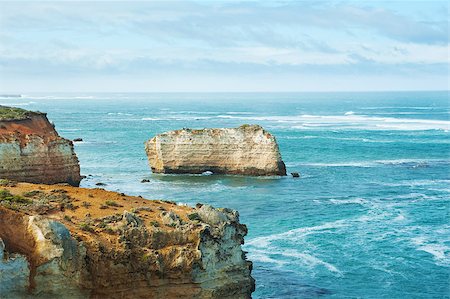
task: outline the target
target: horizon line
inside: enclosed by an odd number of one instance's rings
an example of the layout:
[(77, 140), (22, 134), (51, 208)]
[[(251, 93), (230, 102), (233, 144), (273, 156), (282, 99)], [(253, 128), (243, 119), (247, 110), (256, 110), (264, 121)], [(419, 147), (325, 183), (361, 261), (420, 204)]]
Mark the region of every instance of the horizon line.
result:
[(0, 96), (23, 96), (29, 93), (93, 93), (152, 93), (159, 94), (164, 93), (179, 94), (183, 93), (185, 94), (189, 93), (194, 94), (207, 94), (222, 93), (220, 94), (229, 93), (293, 93), (370, 93), (397, 92), (450, 92), (450, 89), (429, 89), (417, 90), (411, 89), (413, 90), (346, 90), (324, 91), (313, 90), (307, 91), (27, 91), (23, 92), (7, 91), (0, 91)]

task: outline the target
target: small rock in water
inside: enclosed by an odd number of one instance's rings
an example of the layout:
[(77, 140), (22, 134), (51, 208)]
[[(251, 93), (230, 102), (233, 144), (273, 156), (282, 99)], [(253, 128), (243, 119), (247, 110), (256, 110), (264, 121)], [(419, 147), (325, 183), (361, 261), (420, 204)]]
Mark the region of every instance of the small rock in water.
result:
[(148, 179), (143, 179), (142, 178), (141, 183), (147, 183), (151, 181)]
[(99, 182), (94, 185), (98, 186), (106, 186), (106, 184), (101, 182)]
[(73, 139), (73, 142), (81, 142), (84, 140), (81, 138), (77, 138)]
[(211, 171), (206, 171), (201, 174), (205, 176), (213, 175), (213, 172)]
[(299, 178), (300, 176), (301, 175), (297, 172), (295, 172), (291, 173), (292, 177), (295, 178)]

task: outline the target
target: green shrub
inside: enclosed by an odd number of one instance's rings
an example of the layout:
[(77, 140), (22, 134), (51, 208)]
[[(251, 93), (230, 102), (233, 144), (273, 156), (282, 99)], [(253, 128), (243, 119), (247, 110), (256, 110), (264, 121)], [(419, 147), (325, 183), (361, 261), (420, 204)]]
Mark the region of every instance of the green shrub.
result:
[(39, 113), (29, 111), (19, 108), (12, 107), (0, 106), (0, 120), (6, 120), (21, 119), (25, 119), (29, 117), (29, 116), (33, 114), (37, 114)]
[(32, 201), (28, 199), (21, 196), (11, 194), (8, 190), (4, 189), (2, 190), (0, 190), (0, 202), (7, 201), (11, 203), (24, 204), (28, 204), (32, 203)]
[(194, 212), (195, 213), (188, 214), (188, 219), (192, 221), (197, 220), (197, 221), (201, 221), (201, 219), (198, 213)]
[(90, 225), (87, 223), (83, 222), (79, 224), (80, 229), (84, 231), (90, 232), (94, 232), (94, 230), (91, 225)]
[(83, 201), (81, 205), (85, 208), (88, 209), (91, 205), (91, 203), (84, 201)]
[(105, 222), (101, 222), (97, 224), (97, 228), (98, 227), (103, 229), (104, 228), (106, 228), (107, 224)]
[(121, 207), (121, 205), (120, 205), (116, 202), (112, 200), (106, 200), (105, 204), (109, 206), (116, 207)]
[(150, 224), (155, 227), (159, 227), (161, 225), (156, 221), (151, 221)]
[(18, 184), (16, 182), (6, 179), (0, 179), (0, 186), (5, 187), (14, 187)]
[(33, 197), (37, 195), (42, 193), (41, 191), (37, 190), (33, 190), (31, 191), (22, 193), (24, 194), (21, 194), (25, 197)]

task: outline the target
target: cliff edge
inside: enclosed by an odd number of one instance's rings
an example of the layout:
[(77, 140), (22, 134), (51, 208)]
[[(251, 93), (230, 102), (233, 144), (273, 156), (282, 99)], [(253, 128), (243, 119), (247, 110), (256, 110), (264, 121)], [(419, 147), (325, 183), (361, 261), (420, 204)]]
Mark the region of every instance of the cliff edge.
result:
[(197, 130), (191, 129), (176, 130), (160, 134), (149, 140), (145, 145), (149, 163), (154, 173), (188, 173), (197, 174), (209, 171), (218, 174), (233, 174), (258, 176), (273, 175), (286, 175), (286, 169), (279, 150), (275, 137), (258, 125), (244, 125), (237, 128), (201, 129)]
[(3, 178), (25, 182), (50, 184), (59, 183), (68, 183), (74, 186), (78, 186), (81, 180), (79, 163), (76, 155), (74, 151), (72, 142), (59, 136), (54, 127), (48, 120), (45, 113), (27, 111), (19, 108), (15, 108), (0, 106), (0, 178)]
[(239, 223), (238, 212), (227, 209), (216, 209), (207, 205), (198, 205), (193, 208), (166, 201), (152, 201), (98, 189), (87, 189), (65, 186), (38, 185), (0, 180), (0, 298), (201, 298), (250, 298), (254, 288), (254, 281), (251, 275), (251, 262), (247, 261), (241, 248), (247, 231), (246, 226)]

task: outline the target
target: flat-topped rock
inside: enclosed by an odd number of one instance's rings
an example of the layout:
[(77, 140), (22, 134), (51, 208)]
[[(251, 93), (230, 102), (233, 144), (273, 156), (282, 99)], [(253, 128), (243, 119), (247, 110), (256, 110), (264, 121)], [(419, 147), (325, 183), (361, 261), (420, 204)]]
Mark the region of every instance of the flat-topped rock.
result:
[(275, 137), (258, 125), (243, 125), (237, 128), (182, 129), (159, 134), (148, 141), (145, 146), (150, 166), (154, 173), (170, 173), (179, 174), (184, 173), (199, 174), (210, 171), (216, 174), (231, 174), (261, 176), (278, 175), (286, 175), (286, 169), (279, 150)]
[(79, 185), (81, 179), (79, 163), (74, 151), (72, 142), (59, 136), (54, 127), (48, 120), (45, 113), (28, 111), (24, 109), (0, 106), (0, 179), (3, 178), (26, 182), (51, 184), (58, 183), (68, 183), (75, 186)]

